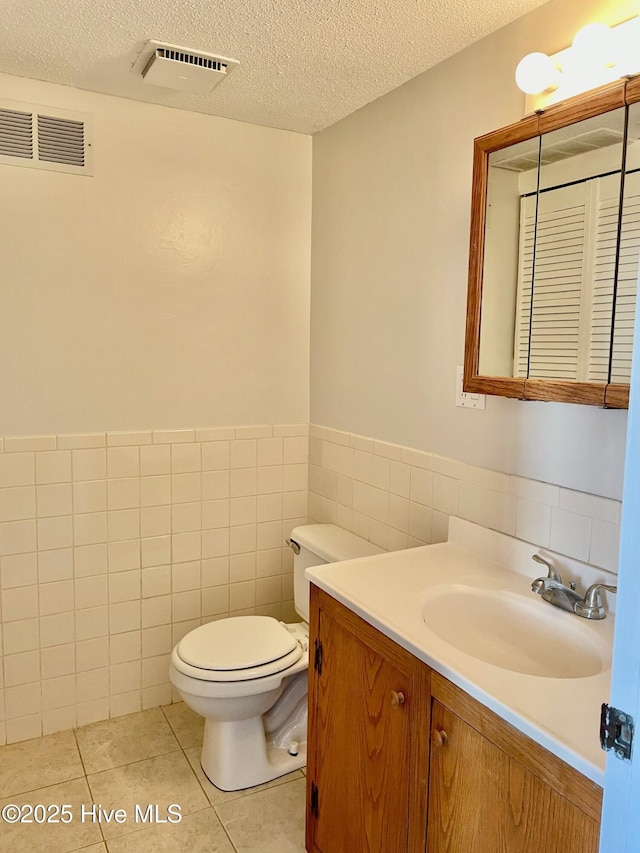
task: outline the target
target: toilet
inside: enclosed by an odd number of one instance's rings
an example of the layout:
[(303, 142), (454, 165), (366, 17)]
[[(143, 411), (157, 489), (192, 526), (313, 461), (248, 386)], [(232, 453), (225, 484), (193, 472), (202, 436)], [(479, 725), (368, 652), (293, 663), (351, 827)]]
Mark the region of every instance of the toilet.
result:
[(309, 583), (304, 576), (305, 569), (311, 566), (383, 553), (381, 548), (332, 524), (313, 524), (296, 527), (287, 542), (294, 552), (294, 605), (303, 622), (286, 624), (268, 616), (241, 616), (226, 618), (203, 625), (186, 634), (173, 649), (170, 665), (170, 680), (188, 706), (206, 719), (200, 765), (212, 783), (226, 792), (256, 786), (303, 767), (306, 763), (307, 689), (309, 654)]

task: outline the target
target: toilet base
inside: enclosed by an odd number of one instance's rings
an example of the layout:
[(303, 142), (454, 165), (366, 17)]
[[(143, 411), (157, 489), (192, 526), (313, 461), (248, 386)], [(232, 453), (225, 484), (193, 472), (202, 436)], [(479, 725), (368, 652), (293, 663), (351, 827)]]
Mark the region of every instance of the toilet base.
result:
[(306, 763), (306, 742), (298, 744), (298, 754), (292, 757), (286, 749), (267, 744), (262, 716), (238, 721), (220, 721), (206, 717), (201, 760), (201, 766), (208, 779), (218, 788), (224, 791), (235, 791), (260, 785), (304, 767)]

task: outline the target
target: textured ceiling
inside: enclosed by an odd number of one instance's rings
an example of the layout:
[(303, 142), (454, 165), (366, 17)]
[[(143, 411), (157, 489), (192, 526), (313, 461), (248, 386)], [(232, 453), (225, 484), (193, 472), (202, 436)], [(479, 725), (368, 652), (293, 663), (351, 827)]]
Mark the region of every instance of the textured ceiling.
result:
[[(13, 74), (309, 134), (330, 125), (468, 45), (536, 7), (545, 0), (217, 0), (1, 0), (0, 5), (0, 71)], [(235, 58), (242, 64), (210, 94), (193, 96), (145, 85), (130, 69), (149, 38)]]

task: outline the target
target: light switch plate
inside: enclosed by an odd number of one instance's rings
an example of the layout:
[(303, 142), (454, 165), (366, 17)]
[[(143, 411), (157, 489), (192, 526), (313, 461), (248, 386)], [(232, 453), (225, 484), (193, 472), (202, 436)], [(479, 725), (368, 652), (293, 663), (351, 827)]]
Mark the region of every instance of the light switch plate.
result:
[(463, 366), (459, 365), (456, 369), (456, 406), (484, 410), (486, 403), (486, 395), (481, 394), (469, 393), (463, 391)]

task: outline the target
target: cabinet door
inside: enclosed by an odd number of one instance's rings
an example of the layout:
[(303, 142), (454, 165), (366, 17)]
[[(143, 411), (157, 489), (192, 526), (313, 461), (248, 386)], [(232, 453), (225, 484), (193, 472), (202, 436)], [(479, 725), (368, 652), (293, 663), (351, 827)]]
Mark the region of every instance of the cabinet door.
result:
[(398, 661), (366, 645), (340, 621), (321, 610), (318, 625), (318, 638), (322, 645), (322, 671), (311, 680), (315, 704), (309, 742), (313, 755), (310, 759), (309, 770), (317, 790), (317, 815), (309, 811), (308, 850), (323, 853), (400, 853), (407, 849), (409, 807), (411, 684), (411, 668), (398, 667)]
[(428, 853), (460, 853), (465, 850), (477, 853), (598, 853), (598, 826), (596, 822), (510, 757), (489, 740), (435, 700), (432, 706), (432, 740), (429, 779)]

